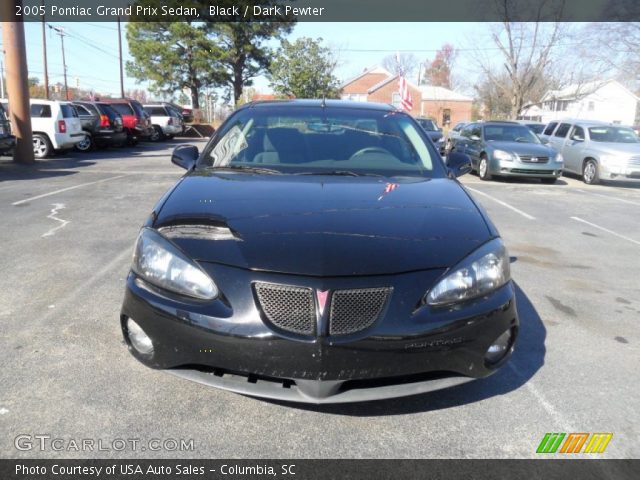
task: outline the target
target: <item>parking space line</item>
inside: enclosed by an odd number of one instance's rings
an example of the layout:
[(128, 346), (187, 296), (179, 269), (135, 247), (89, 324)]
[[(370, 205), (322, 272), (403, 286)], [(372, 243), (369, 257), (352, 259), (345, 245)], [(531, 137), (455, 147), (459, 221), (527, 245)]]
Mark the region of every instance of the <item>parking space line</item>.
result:
[(535, 220), (535, 217), (526, 213), (511, 205), (490, 195), (476, 189), (467, 186), (466, 188), (480, 195), (484, 196), (505, 207), (517, 213), (530, 220)]
[(592, 223), (578, 217), (572, 216), (571, 219), (581, 222), (603, 231), (620, 238), (636, 244), (640, 246), (640, 241), (638, 241), (620, 234), (608, 229)]
[(121, 178), (128, 176), (128, 175), (121, 175), (86, 183), (80, 184), (74, 186), (68, 187), (50, 192), (43, 194), (31, 197), (18, 201), (12, 203), (11, 205), (15, 206), (23, 204), (30, 201), (35, 200), (71, 190), (104, 182)]
[(640, 206), (640, 202), (624, 199), (612, 196), (602, 194), (594, 192), (590, 192), (579, 189), (574, 189), (574, 191), (604, 198), (634, 205)]

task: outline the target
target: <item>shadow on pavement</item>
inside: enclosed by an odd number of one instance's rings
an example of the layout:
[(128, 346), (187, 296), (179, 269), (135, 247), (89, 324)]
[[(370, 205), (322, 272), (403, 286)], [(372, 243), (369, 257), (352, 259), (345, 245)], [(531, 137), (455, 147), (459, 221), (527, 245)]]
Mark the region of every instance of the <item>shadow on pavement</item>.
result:
[(414, 396), (388, 400), (348, 404), (316, 405), (264, 400), (263, 401), (284, 405), (290, 408), (340, 415), (360, 416), (402, 415), (450, 408), (476, 402), (514, 391), (526, 384), (544, 364), (546, 329), (537, 311), (525, 293), (516, 283), (516, 295), (520, 324), (520, 331), (513, 356), (506, 365), (492, 376), (447, 389)]

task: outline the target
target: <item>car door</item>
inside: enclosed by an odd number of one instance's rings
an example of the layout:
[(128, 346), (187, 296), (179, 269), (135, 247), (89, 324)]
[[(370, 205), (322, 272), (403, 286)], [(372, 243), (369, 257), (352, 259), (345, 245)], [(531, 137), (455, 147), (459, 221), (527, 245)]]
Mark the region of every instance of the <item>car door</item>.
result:
[(477, 168), (479, 162), (480, 154), (482, 150), (482, 126), (479, 124), (472, 124), (466, 143), (465, 153), (470, 157), (472, 164), (473, 168)]
[(454, 143), (453, 144), (453, 150), (460, 153), (465, 153), (468, 141), (471, 134), (471, 126), (474, 124), (469, 124), (462, 129), (457, 137), (452, 139)]
[(583, 152), (585, 144), (585, 132), (584, 128), (578, 125), (573, 125), (561, 151), (564, 159), (564, 169), (576, 173), (581, 173), (582, 165)]
[(571, 127), (571, 123), (565, 123), (563, 122), (557, 127), (553, 133), (549, 138), (549, 142), (550, 146), (554, 148), (558, 152), (563, 153), (562, 150), (564, 146), (565, 140), (569, 131)]

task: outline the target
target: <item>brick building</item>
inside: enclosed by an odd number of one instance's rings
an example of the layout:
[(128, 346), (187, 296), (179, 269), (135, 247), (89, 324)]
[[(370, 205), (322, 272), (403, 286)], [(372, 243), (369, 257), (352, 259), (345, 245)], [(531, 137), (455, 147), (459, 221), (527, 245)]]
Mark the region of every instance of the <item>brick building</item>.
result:
[[(450, 121), (452, 126), (461, 121), (470, 121), (472, 112), (472, 98), (442, 87), (423, 85), (418, 86), (407, 81), (413, 102), (413, 109), (410, 113), (415, 117), (429, 117), (435, 119), (439, 126), (443, 126), (446, 121)], [(398, 77), (380, 66), (366, 70), (356, 77), (349, 80), (342, 85), (341, 98), (345, 100), (386, 103), (400, 106), (400, 98), (398, 90)]]

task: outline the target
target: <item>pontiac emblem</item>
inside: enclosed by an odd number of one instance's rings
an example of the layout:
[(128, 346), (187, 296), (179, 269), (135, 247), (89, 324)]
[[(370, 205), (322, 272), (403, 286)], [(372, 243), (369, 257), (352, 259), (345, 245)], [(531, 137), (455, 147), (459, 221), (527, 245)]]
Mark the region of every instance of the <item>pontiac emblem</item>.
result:
[(323, 315), (325, 308), (329, 292), (328, 290), (324, 291), (316, 290), (317, 303), (319, 308), (319, 312), (321, 316)]

